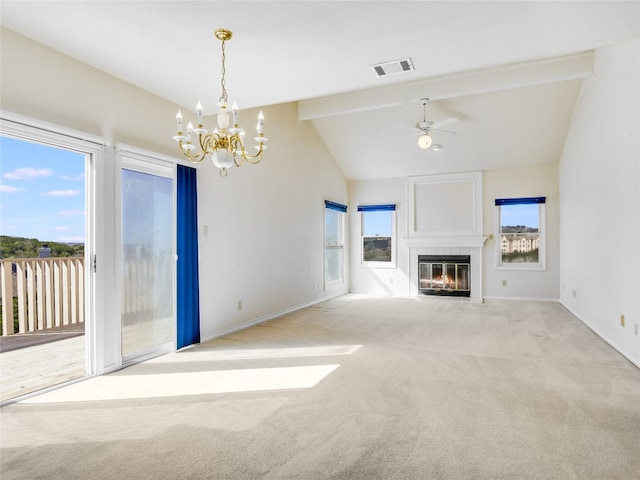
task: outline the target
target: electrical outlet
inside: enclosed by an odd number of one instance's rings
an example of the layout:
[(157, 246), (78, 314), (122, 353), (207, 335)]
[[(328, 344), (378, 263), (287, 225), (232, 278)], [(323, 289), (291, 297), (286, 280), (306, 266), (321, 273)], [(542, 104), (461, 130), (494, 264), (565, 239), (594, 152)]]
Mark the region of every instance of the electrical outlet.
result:
[(626, 315), (622, 314), (620, 316), (620, 323), (621, 327), (625, 327), (625, 316)]
[(502, 286), (505, 287), (507, 286), (507, 280), (502, 280)]
[(315, 283), (314, 282), (313, 287), (314, 291), (317, 291), (317, 284)]
[(238, 307), (237, 305), (238, 310), (242, 310), (242, 302), (240, 299), (238, 302)]
[(577, 291), (575, 290), (572, 291), (572, 295), (575, 299), (577, 296)]

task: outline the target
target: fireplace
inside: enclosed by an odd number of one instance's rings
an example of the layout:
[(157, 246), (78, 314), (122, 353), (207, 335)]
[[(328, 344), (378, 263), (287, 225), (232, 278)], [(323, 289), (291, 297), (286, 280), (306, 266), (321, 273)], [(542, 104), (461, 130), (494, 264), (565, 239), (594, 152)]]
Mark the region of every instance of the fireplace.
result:
[(470, 266), (471, 260), (469, 255), (419, 255), (418, 260), (419, 290), (421, 294), (429, 295), (465, 297), (470, 297), (471, 289), (471, 283)]

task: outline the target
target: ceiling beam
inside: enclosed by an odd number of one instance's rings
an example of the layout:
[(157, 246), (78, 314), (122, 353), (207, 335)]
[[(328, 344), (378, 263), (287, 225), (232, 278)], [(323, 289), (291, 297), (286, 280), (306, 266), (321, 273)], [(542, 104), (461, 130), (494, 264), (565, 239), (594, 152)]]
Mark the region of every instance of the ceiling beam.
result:
[(452, 98), (469, 95), (583, 78), (590, 76), (593, 71), (593, 51), (556, 58), (446, 76), (362, 91), (307, 100), (298, 102), (298, 120), (306, 120), (391, 107), (413, 102), (425, 97), (434, 100)]

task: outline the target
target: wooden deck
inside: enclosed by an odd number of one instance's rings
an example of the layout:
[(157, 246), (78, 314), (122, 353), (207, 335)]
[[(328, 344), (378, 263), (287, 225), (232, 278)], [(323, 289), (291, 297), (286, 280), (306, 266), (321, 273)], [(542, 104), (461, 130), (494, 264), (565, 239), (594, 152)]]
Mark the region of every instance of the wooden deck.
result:
[(84, 335), (84, 322), (76, 324), (21, 334), (16, 334), (5, 336), (0, 336), (0, 353), (2, 353), (25, 348), (37, 345), (41, 345), (73, 337)]
[(85, 347), (84, 324), (72, 326), (59, 328), (50, 333), (35, 332), (2, 337), (0, 341), (0, 402), (1, 402), (71, 380), (85, 376)]

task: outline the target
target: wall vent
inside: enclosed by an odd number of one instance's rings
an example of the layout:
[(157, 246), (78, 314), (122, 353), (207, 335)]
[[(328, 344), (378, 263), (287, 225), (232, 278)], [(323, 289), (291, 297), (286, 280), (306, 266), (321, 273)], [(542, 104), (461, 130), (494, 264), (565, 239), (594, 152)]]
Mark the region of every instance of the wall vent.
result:
[(404, 59), (391, 61), (371, 66), (376, 75), (380, 77), (414, 70), (413, 64), (410, 58), (406, 58)]

